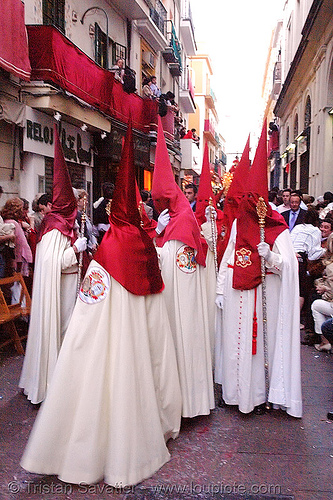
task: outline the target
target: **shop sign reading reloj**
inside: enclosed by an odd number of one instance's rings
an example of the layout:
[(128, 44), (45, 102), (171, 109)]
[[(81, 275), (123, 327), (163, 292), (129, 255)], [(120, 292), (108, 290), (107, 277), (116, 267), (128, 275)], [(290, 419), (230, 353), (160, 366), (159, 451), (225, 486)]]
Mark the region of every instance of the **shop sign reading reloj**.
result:
[[(53, 131), (54, 121), (53, 117), (35, 110), (27, 106), (26, 109), (26, 123), (24, 133), (23, 147), (24, 151), (38, 154), (50, 157), (54, 157), (54, 133)], [(91, 134), (88, 132), (84, 132), (79, 128), (62, 121), (60, 124), (60, 138), (65, 158), (69, 162), (91, 165), (92, 161), (91, 145)]]

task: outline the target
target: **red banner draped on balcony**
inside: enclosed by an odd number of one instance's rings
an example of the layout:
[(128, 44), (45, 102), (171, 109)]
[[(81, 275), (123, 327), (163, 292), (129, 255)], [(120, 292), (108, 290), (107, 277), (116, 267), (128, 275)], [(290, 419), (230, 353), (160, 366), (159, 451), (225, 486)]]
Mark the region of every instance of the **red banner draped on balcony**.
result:
[(107, 114), (118, 119), (126, 124), (131, 115), (133, 127), (148, 133), (151, 121), (157, 120), (157, 102), (145, 100), (135, 93), (129, 94), (124, 91), (121, 83), (115, 80), (111, 72), (99, 66), (53, 26), (40, 26), (27, 26), (29, 41), (29, 52), (32, 69), (32, 79), (52, 82), (57, 84), (62, 88), (66, 90)]
[(32, 69), (32, 79), (48, 81), (58, 84), (61, 88), (65, 89), (88, 103), (97, 107), (106, 113), (110, 111), (112, 87), (114, 80), (112, 75), (109, 72), (98, 66), (84, 53), (54, 27), (41, 25), (39, 26), (27, 26), (29, 42), (29, 52)]
[(30, 74), (31, 70), (28, 53), (28, 47), (27, 36), (24, 17), (24, 5), (21, 0), (0, 0), (0, 31), (1, 35), (0, 50), (0, 66), (7, 71), (24, 80), (30, 80)]

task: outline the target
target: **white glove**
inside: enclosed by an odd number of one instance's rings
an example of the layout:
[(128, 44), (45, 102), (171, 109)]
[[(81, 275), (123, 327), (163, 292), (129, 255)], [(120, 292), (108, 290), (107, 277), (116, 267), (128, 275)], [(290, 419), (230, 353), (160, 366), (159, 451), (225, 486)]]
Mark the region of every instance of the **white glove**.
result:
[(221, 294), (217, 294), (216, 296), (215, 303), (218, 308), (222, 310), (223, 308), (223, 295)]
[(265, 242), (260, 242), (257, 246), (259, 255), (264, 258), (266, 262), (270, 263), (272, 260), (272, 252), (271, 252), (269, 244)]
[(217, 216), (217, 213), (214, 207), (212, 206), (207, 206), (205, 210), (205, 215), (207, 222), (211, 222), (211, 219), (216, 220)]
[(75, 242), (73, 246), (74, 246), (74, 250), (77, 254), (78, 253), (85, 251), (87, 247), (87, 238), (85, 237), (79, 237)]
[(157, 234), (160, 234), (165, 228), (168, 224), (170, 220), (170, 215), (167, 208), (160, 213), (160, 214), (158, 218), (157, 225), (156, 229), (155, 229)]

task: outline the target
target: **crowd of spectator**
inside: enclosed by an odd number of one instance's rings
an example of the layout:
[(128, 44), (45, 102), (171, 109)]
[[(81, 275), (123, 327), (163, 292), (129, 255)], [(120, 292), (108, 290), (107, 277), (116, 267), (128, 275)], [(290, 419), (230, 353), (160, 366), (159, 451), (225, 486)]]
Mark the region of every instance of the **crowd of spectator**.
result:
[(302, 344), (313, 345), (319, 351), (330, 351), (332, 346), (328, 339), (333, 331), (333, 281), (331, 275), (332, 271), (333, 251), (333, 193), (329, 191), (316, 198), (307, 194), (303, 194), (299, 191), (287, 188), (282, 190), (274, 189), (269, 192), (269, 201), (273, 209), (282, 214), (289, 227), (291, 237), (299, 264), (300, 301), (301, 319), (301, 328), (305, 333), (302, 339)]

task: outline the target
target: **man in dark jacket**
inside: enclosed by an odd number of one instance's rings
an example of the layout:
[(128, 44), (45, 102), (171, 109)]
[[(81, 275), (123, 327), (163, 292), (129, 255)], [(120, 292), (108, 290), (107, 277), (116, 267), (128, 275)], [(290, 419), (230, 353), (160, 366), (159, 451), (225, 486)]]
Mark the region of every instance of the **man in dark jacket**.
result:
[(290, 205), (291, 209), (286, 211), (281, 214), (287, 223), (291, 232), (295, 225), (304, 223), (305, 213), (306, 215), (306, 210), (300, 208), (301, 200), (301, 194), (294, 192), (292, 192), (290, 198)]

